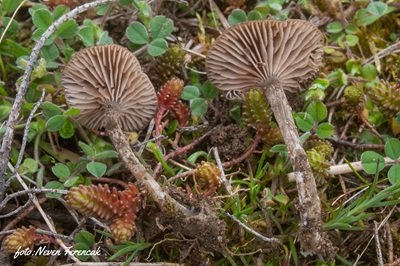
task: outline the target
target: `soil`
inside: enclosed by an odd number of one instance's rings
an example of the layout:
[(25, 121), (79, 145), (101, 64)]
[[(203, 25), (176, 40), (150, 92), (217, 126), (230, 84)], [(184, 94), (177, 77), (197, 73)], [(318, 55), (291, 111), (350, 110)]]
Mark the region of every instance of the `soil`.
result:
[(217, 126), (214, 134), (210, 137), (210, 141), (212, 145), (217, 147), (222, 160), (231, 160), (237, 157), (243, 153), (247, 148), (249, 144), (247, 136), (248, 134), (247, 128), (242, 128), (235, 124), (231, 124), (226, 126), (221, 125)]

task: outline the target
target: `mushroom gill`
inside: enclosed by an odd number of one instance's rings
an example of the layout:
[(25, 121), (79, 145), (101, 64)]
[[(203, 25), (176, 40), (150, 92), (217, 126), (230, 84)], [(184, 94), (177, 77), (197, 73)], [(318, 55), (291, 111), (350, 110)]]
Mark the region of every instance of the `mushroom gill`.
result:
[(208, 54), (206, 64), (209, 79), (222, 91), (237, 91), (242, 92), (253, 87), (266, 87), (270, 83), (278, 80), (286, 91), (293, 93), (299, 91), (303, 84), (315, 76), (322, 64), (322, 43), (323, 37), (320, 31), (309, 22), (301, 20), (288, 20), (284, 21), (265, 20), (261, 21), (252, 21), (240, 24), (230, 28), (218, 37)]
[(97, 130), (104, 128), (107, 124), (106, 114), (112, 119), (116, 121), (121, 128), (126, 131), (136, 131), (141, 129), (148, 124), (148, 123), (155, 114), (157, 103), (156, 95), (152, 84), (146, 74), (142, 72), (141, 67), (137, 59), (130, 51), (123, 47), (118, 45), (106, 45), (104, 46), (96, 46), (84, 49), (75, 54), (63, 70), (62, 79), (62, 84), (64, 88), (68, 104), (82, 110), (77, 120), (90, 129)]

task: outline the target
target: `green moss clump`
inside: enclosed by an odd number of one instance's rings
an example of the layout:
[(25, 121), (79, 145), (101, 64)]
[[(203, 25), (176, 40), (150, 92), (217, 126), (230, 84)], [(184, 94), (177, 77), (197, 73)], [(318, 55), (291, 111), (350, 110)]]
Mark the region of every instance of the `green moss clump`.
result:
[(175, 44), (168, 48), (166, 52), (161, 56), (157, 58), (156, 63), (155, 69), (156, 75), (156, 80), (157, 84), (163, 84), (172, 78), (175, 77), (183, 79), (183, 69), (185, 61), (185, 57), (186, 53), (183, 49), (179, 44)]
[(396, 116), (397, 113), (400, 112), (400, 85), (396, 83), (381, 82), (369, 87), (367, 91), (368, 96), (381, 112), (387, 116), (392, 117)]
[(281, 142), (282, 138), (279, 128), (276, 123), (272, 119), (272, 112), (261, 91), (256, 89), (251, 89), (246, 93), (245, 100), (243, 106), (243, 119), (246, 124), (258, 130), (261, 135), (263, 142), (269, 145), (273, 145)]

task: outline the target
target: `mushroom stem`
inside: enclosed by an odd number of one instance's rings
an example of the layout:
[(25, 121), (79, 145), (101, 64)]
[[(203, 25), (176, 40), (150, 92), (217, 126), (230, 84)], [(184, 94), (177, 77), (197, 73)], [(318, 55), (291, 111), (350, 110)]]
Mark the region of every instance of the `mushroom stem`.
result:
[(278, 124), (288, 151), (289, 156), (292, 164), (297, 185), (298, 194), (300, 209), (299, 207), (300, 217), (300, 240), (302, 251), (306, 253), (316, 254), (321, 249), (322, 233), (321, 210), (321, 205), (316, 186), (315, 180), (305, 152), (300, 142), (299, 137), (293, 118), (290, 106), (280, 82), (274, 82), (268, 86), (264, 87), (266, 96)]
[(145, 188), (161, 210), (167, 214), (172, 215), (182, 214), (185, 216), (191, 215), (191, 211), (179, 203), (166, 193), (148, 172), (144, 166), (140, 162), (130, 147), (129, 141), (126, 138), (122, 130), (113, 119), (107, 119), (109, 120), (107, 124), (106, 133), (110, 138), (121, 159), (132, 174), (141, 185), (145, 187)]

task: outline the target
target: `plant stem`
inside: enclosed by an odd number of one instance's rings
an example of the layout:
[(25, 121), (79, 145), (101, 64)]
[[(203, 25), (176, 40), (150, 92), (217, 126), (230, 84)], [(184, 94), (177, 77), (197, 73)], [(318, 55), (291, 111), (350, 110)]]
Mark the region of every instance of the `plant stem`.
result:
[(162, 211), (168, 214), (178, 214), (178, 213), (186, 215), (190, 214), (190, 211), (167, 194), (148, 172), (144, 166), (140, 162), (130, 147), (129, 141), (126, 138), (123, 132), (116, 122), (111, 119), (108, 119), (110, 123), (106, 123), (110, 126), (106, 129), (106, 133), (110, 138), (115, 148), (116, 149), (125, 165), (130, 171), (139, 183), (147, 190), (151, 197), (156, 203)]
[(265, 87), (266, 97), (270, 105), (278, 124), (288, 151), (289, 156), (294, 172), (296, 179), (299, 203), (300, 223), (300, 242), (303, 253), (308, 254), (317, 254), (321, 248), (322, 236), (321, 205), (314, 177), (305, 152), (300, 142), (298, 133), (292, 115), (291, 108), (288, 102), (285, 94), (280, 82), (272, 82), (270, 86)]

